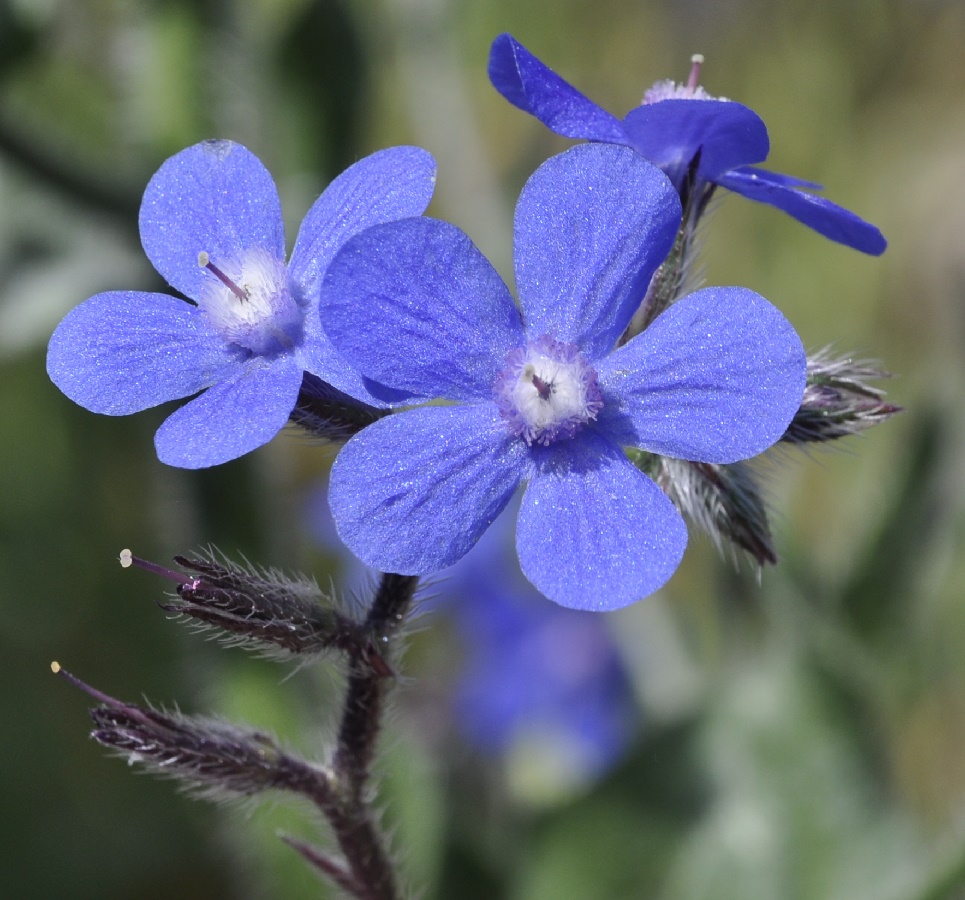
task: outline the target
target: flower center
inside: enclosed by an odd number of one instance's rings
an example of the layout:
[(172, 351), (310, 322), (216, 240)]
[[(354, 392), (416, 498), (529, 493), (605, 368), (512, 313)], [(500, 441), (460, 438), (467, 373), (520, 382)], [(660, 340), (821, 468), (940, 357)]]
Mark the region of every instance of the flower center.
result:
[(596, 373), (573, 344), (566, 344), (544, 336), (508, 353), (505, 366), (496, 378), (493, 390), (495, 402), (511, 431), (526, 440), (527, 444), (538, 443), (547, 445), (561, 438), (572, 438), (587, 421), (595, 419), (603, 404)]
[(659, 81), (646, 91), (641, 104), (645, 105), (669, 99), (691, 99), (702, 100), (715, 99), (699, 84), (700, 70), (705, 58), (701, 54), (694, 54), (691, 59), (691, 70), (686, 84), (679, 84), (669, 79)]
[(207, 251), (199, 253), (198, 263), (212, 275), (205, 279), (198, 302), (204, 317), (226, 340), (259, 354), (271, 354), (289, 349), (301, 340), (304, 314), (290, 288), (286, 264), (262, 248), (254, 247), (236, 256), (212, 261)]

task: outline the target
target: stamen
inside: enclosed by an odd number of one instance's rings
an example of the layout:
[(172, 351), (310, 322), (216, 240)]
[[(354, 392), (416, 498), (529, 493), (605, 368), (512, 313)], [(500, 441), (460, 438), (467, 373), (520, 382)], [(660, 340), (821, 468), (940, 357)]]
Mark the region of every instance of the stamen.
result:
[(115, 706), (119, 705), (117, 700), (97, 690), (84, 682), (62, 667), (56, 660), (50, 663), (51, 672), (62, 677), (71, 684), (80, 689), (98, 701), (109, 706)]
[(248, 294), (237, 285), (220, 269), (210, 261), (209, 253), (202, 251), (198, 255), (198, 262), (200, 267), (208, 269), (210, 271), (244, 303), (248, 301)]
[(701, 67), (704, 61), (704, 56), (701, 54), (694, 54), (691, 58), (692, 65), (686, 87), (692, 92), (696, 91), (699, 85)]
[(206, 251), (198, 254), (198, 264), (215, 275), (215, 279), (203, 278), (196, 300), (207, 322), (228, 342), (259, 354), (274, 354), (290, 350), (302, 340), (305, 308), (290, 284), (285, 261), (263, 247), (253, 246), (233, 255), (227, 255), (215, 265)]
[(545, 401), (548, 400), (552, 391), (553, 383), (542, 380), (535, 372), (535, 366), (532, 364), (527, 364), (524, 368), (521, 379), (529, 381), (534, 385), (541, 400)]
[(175, 582), (180, 586), (184, 586), (191, 590), (196, 590), (202, 581), (197, 578), (190, 578), (183, 573), (140, 558), (134, 555), (130, 549), (123, 549), (118, 557), (122, 567), (127, 568), (133, 565), (151, 573)]

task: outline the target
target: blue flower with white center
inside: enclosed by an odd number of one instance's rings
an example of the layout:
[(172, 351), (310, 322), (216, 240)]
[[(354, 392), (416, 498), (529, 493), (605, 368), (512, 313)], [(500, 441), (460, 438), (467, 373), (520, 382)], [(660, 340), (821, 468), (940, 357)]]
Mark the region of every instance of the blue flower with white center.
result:
[(752, 166), (767, 159), (770, 143), (764, 122), (752, 110), (736, 102), (713, 98), (697, 85), (698, 61), (686, 86), (663, 80), (646, 92), (642, 105), (630, 111), (622, 121), (604, 110), (555, 73), (507, 33), (493, 40), (488, 71), (493, 86), (512, 104), (536, 117), (555, 133), (570, 138), (628, 146), (665, 171), (682, 194), (715, 184), (753, 200), (777, 207), (825, 237), (871, 255), (881, 255), (888, 245), (878, 229), (853, 213), (809, 191), (822, 188), (817, 184)]
[(367, 403), (384, 407), (384, 400), (371, 396), (363, 379), (338, 357), (320, 326), (317, 309), (320, 283), (332, 258), (347, 239), (372, 225), (423, 213), (432, 195), (435, 177), (435, 162), (425, 150), (397, 146), (368, 156), (341, 174), (313, 204), (302, 224), (290, 259), (286, 264), (284, 231), (279, 198), (272, 178), (260, 161), (242, 145), (228, 141), (205, 141), (168, 158), (148, 184), (140, 211), (140, 235), (147, 257), (168, 283), (194, 303), (163, 294), (134, 291), (116, 291), (95, 295), (66, 315), (50, 340), (46, 367), (52, 380), (68, 397), (91, 411), (112, 415), (127, 415), (168, 401), (200, 394), (166, 419), (154, 438), (159, 460), (177, 467), (200, 468), (230, 461), (268, 442), (288, 422), (306, 372)]
[(522, 483), (527, 483), (517, 523), (517, 550), (523, 572), (542, 593), (566, 607), (600, 610), (622, 607), (659, 589), (676, 569), (688, 540), (683, 520), (665, 494), (627, 459), (622, 447), (632, 446), (668, 456), (714, 463), (732, 462), (761, 453), (780, 438), (800, 404), (805, 384), (805, 353), (796, 332), (776, 308), (750, 289), (713, 287), (682, 298), (627, 344), (617, 346), (654, 273), (670, 249), (681, 220), (680, 199), (664, 174), (627, 148), (587, 143), (544, 162), (523, 189), (514, 215), (516, 280), (521, 310), (490, 263), (458, 228), (435, 219), (408, 219), (373, 227), (347, 242), (330, 266), (322, 286), (321, 319), (337, 351), (364, 376), (419, 399), (452, 401), (395, 413), (362, 430), (343, 447), (331, 471), (330, 501), (340, 538), (363, 561), (381, 571), (423, 575), (453, 564), (471, 548)]

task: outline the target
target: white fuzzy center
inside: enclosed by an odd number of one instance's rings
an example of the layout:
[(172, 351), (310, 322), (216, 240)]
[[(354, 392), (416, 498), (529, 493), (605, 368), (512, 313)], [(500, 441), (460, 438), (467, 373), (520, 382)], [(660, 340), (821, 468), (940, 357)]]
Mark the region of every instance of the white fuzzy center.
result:
[(228, 341), (260, 354), (267, 354), (289, 349), (301, 339), (303, 313), (290, 289), (286, 264), (262, 248), (254, 247), (235, 257), (212, 260), (206, 252), (199, 253), (199, 264), (207, 270), (198, 302), (205, 318)]
[(494, 397), (504, 419), (512, 430), (531, 444), (535, 442), (547, 445), (558, 439), (575, 435), (585, 423), (595, 418), (603, 403), (596, 381), (596, 374), (574, 345), (561, 343), (545, 336), (509, 353), (506, 365), (499, 375), (494, 386)]

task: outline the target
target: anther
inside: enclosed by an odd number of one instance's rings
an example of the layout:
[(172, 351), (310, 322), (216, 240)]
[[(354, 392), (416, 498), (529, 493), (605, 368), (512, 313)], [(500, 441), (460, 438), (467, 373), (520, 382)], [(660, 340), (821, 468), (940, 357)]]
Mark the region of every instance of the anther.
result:
[(247, 302), (248, 296), (245, 291), (233, 282), (223, 271), (210, 261), (210, 257), (207, 252), (201, 251), (198, 255), (198, 263), (200, 267), (205, 268), (212, 272), (216, 277), (238, 297), (241, 302)]
[(704, 56), (701, 54), (694, 54), (691, 58), (692, 65), (686, 86), (689, 91), (694, 92), (698, 88), (700, 76), (701, 67), (704, 61)]

